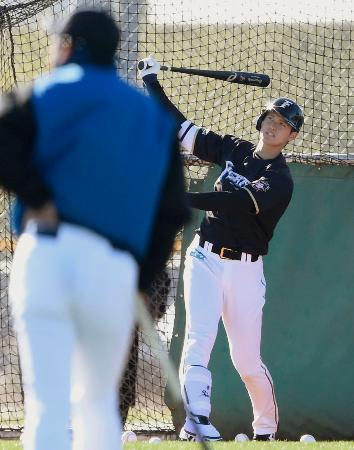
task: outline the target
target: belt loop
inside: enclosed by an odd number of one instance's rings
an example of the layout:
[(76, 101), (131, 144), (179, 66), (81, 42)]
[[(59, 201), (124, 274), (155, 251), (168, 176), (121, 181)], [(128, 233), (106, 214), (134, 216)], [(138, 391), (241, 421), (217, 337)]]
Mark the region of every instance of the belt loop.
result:
[(202, 246), (207, 252), (211, 252), (212, 250), (212, 248), (213, 244), (207, 241), (206, 240)]

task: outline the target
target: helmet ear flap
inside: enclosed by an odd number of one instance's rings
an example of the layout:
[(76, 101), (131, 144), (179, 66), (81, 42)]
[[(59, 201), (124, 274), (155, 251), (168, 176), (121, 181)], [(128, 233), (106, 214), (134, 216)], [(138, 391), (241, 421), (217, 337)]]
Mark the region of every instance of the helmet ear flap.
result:
[(263, 111), (257, 120), (256, 124), (256, 128), (259, 132), (260, 131), (262, 123), (268, 111), (266, 110), (264, 111)]
[(293, 126), (293, 130), (297, 132), (299, 132), (304, 123), (304, 116), (300, 114), (299, 115), (295, 115), (293, 119), (295, 122), (295, 126)]

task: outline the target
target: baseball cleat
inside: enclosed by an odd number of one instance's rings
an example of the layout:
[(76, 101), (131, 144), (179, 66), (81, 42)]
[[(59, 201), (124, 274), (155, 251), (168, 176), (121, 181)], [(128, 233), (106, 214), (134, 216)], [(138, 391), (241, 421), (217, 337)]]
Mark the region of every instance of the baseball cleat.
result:
[(275, 441), (275, 433), (270, 433), (272, 434), (264, 434), (260, 435), (258, 434), (254, 435), (253, 440), (258, 441)]
[[(223, 440), (216, 428), (210, 423), (209, 419), (205, 416), (193, 416), (193, 419), (187, 418), (184, 426), (181, 430), (179, 435), (179, 439), (183, 441), (197, 442), (200, 441), (200, 437), (203, 441), (218, 441)], [(196, 427), (198, 428), (198, 433), (197, 432)], [(200, 436), (196, 435), (200, 433)]]
[(183, 427), (180, 432), (179, 435), (179, 439), (182, 441), (187, 441), (194, 442), (196, 441), (196, 437), (195, 433), (191, 432), (187, 430)]

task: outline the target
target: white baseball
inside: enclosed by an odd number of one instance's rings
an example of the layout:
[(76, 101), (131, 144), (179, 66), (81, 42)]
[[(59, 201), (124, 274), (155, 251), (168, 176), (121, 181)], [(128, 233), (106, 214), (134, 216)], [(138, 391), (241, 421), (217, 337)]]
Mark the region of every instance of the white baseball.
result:
[(307, 434), (306, 434), (302, 436), (301, 435), (300, 442), (311, 443), (316, 442), (316, 438), (315, 440), (314, 436)]
[(236, 435), (234, 440), (237, 442), (245, 442), (249, 441), (249, 439), (247, 435), (243, 433), (240, 433)]
[(162, 440), (158, 437), (152, 437), (149, 439), (149, 443), (156, 444), (160, 443), (161, 441)]
[(137, 437), (135, 433), (133, 431), (129, 430), (127, 431), (126, 431), (122, 434), (121, 439), (123, 443), (131, 442), (135, 442), (137, 441)]

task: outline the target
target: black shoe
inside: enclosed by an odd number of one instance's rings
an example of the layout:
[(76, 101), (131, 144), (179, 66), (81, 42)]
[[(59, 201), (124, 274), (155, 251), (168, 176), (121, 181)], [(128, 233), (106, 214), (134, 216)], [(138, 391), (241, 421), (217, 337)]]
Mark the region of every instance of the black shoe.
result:
[(256, 441), (275, 441), (275, 434), (274, 433), (270, 434), (254, 435), (253, 440)]

